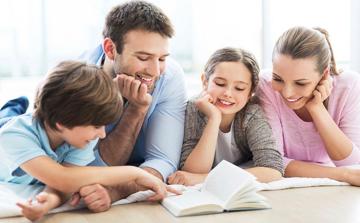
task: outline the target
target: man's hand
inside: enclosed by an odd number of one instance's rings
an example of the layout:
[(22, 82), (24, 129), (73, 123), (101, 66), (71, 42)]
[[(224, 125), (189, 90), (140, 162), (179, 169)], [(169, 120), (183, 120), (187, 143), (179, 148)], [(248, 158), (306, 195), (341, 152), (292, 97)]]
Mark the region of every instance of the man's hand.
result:
[(33, 199), (29, 199), (27, 203), (25, 203), (19, 202), (15, 204), (22, 209), (22, 214), (28, 219), (32, 221), (34, 221), (38, 220), (44, 216), (51, 208), (50, 207), (51, 205), (49, 204), (50, 200), (49, 194), (46, 192), (41, 192), (34, 198), (36, 199), (33, 203)]
[(117, 82), (119, 89), (119, 90), (123, 97), (127, 99), (130, 105), (137, 107), (139, 109), (145, 109), (147, 110), (152, 101), (152, 96), (146, 91), (148, 90), (147, 85), (143, 84), (138, 80), (137, 81), (134, 77), (123, 74), (117, 75), (118, 76), (113, 79)]
[(181, 184), (187, 186), (191, 186), (196, 184), (203, 183), (207, 175), (208, 174), (196, 174), (184, 171), (176, 171), (176, 172), (169, 176), (168, 179), (168, 183), (171, 184)]
[(92, 184), (94, 185), (90, 185), (82, 187), (79, 192), (74, 194), (72, 197), (70, 204), (73, 206), (79, 205), (78, 204), (81, 198), (83, 198), (84, 202), (90, 211), (95, 212), (100, 212), (107, 211), (111, 206), (112, 201), (109, 192), (106, 188), (99, 184)]

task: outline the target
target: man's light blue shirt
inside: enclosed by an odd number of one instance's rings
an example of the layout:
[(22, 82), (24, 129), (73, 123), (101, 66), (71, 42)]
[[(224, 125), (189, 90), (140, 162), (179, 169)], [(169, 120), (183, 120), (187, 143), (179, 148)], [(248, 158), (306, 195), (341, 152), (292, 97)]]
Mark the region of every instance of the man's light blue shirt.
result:
[(31, 114), (25, 114), (13, 118), (0, 129), (0, 181), (22, 184), (34, 184), (41, 183), (23, 171), (20, 167), (23, 163), (40, 156), (45, 156), (49, 157), (58, 163), (65, 163), (80, 166), (84, 166), (92, 162), (95, 158), (93, 150), (99, 140), (93, 140), (83, 148), (75, 148), (65, 142), (54, 151), (51, 149), (46, 132), (37, 120), (33, 118)]
[[(184, 75), (182, 68), (172, 59), (168, 58), (166, 64), (166, 69), (157, 82), (154, 90), (152, 94), (152, 102), (148, 111), (136, 142), (135, 147), (132, 153), (128, 164), (133, 165), (140, 165), (140, 167), (150, 167), (160, 172), (165, 180), (172, 173), (177, 170), (180, 156), (183, 139), (185, 109), (187, 97), (186, 93)], [(97, 64), (99, 67), (105, 56), (101, 44), (95, 50), (82, 56), (88, 63)], [(115, 124), (107, 126), (107, 132), (110, 132), (117, 125)], [(97, 164), (104, 164), (97, 152)]]

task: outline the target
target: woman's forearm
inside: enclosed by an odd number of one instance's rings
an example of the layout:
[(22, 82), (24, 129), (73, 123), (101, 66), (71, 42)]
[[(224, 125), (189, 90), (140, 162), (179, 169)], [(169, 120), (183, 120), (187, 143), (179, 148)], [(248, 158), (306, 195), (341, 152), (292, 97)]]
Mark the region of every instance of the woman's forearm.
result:
[(336, 124), (329, 114), (325, 107), (323, 106), (316, 109), (309, 111), (312, 117), (314, 123), (323, 141), (328, 154), (331, 159), (336, 161), (345, 159), (351, 154), (352, 150), (352, 142), (342, 131)]

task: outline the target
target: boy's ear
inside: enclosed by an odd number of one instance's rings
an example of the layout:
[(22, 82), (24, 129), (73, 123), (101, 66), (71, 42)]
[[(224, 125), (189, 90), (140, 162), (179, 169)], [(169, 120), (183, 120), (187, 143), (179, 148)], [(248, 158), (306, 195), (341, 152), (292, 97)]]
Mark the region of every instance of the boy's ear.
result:
[(116, 51), (114, 42), (109, 38), (105, 38), (103, 41), (103, 49), (105, 54), (110, 60), (114, 60)]
[(60, 131), (61, 132), (65, 127), (61, 124), (58, 122), (57, 121), (55, 125), (59, 132)]
[(208, 85), (208, 80), (207, 80), (205, 75), (203, 72), (201, 75), (201, 78), (203, 90), (206, 90)]

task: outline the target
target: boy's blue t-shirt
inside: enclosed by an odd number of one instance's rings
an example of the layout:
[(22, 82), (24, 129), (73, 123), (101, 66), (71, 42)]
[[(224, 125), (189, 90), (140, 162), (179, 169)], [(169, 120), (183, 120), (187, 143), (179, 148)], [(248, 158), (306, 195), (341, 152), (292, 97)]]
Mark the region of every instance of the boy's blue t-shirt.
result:
[(47, 156), (49, 157), (58, 163), (66, 163), (80, 166), (84, 166), (94, 160), (94, 155), (93, 148), (97, 145), (98, 139), (92, 141), (83, 148), (75, 148), (65, 142), (54, 151), (51, 149), (47, 135), (44, 129), (37, 120), (32, 117), (32, 114), (25, 114), (13, 118), (0, 129), (0, 181), (24, 184), (30, 184), (41, 183), (23, 171), (20, 167), (23, 163), (40, 156)]

